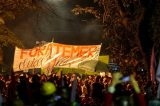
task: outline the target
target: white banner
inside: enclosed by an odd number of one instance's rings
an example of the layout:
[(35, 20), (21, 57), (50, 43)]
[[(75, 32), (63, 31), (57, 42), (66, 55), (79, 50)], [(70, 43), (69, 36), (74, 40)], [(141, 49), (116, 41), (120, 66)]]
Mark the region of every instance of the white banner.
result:
[(15, 51), (13, 68), (15, 72), (16, 71), (25, 70), (29, 69), (45, 67), (54, 67), (71, 68), (78, 68), (79, 63), (90, 60), (98, 60), (99, 55), (100, 51), (101, 45), (84, 45), (86, 46), (78, 45), (67, 45), (56, 43), (49, 43), (42, 46), (36, 47), (32, 49), (21, 49), (16, 47)]

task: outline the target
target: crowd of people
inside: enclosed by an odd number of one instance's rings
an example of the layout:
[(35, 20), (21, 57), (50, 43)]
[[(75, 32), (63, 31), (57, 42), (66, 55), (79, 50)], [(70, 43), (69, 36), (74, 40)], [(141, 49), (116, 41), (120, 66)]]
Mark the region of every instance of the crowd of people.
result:
[[(158, 84), (155, 80), (155, 82), (147, 80), (144, 76), (133, 74), (129, 74), (129, 81), (124, 81), (121, 79), (125, 76), (120, 72), (115, 72), (110, 76), (104, 75), (106, 76), (90, 75), (80, 75), (76, 73), (74, 74), (61, 74), (53, 73), (47, 77), (45, 74), (33, 74), (25, 73), (17, 74), (13, 73), (12, 75), (0, 75), (0, 106), (154, 106), (153, 104), (158, 104), (159, 100), (156, 97), (157, 86)], [(160, 106), (160, 105), (154, 105), (156, 106)]]

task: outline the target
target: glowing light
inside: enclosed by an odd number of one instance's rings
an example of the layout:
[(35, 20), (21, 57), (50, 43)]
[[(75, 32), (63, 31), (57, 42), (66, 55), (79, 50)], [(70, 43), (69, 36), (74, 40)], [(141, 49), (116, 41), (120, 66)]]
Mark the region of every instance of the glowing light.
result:
[(54, 84), (50, 82), (45, 82), (42, 86), (42, 91), (44, 95), (50, 95), (56, 92), (56, 88)]

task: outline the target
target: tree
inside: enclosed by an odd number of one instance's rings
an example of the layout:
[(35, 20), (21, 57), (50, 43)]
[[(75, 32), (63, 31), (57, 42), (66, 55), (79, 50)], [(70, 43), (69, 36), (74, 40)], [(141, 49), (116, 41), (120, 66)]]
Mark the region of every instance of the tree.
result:
[[(15, 47), (13, 46), (23, 47), (23, 44), (16, 36), (11, 30), (9, 30), (6, 24), (9, 21), (14, 20), (17, 16), (22, 14), (26, 11), (31, 10), (35, 10), (38, 6), (36, 4), (36, 0), (0, 0), (0, 61), (1, 59), (0, 64), (3, 64), (8, 67), (6, 68), (12, 67), (11, 64), (12, 64), (10, 60), (10, 52), (7, 52), (11, 49)], [(3, 58), (7, 58), (5, 57), (9, 57), (6, 59), (10, 61), (6, 63), (5, 65), (4, 63), (5, 59)], [(5, 56), (4, 55), (5, 53), (9, 54)]]
[[(153, 45), (154, 46), (157, 53), (159, 53), (160, 43), (160, 32), (159, 28), (160, 18), (159, 19), (160, 15), (160, 2), (157, 0), (154, 1), (156, 2), (153, 2), (151, 6), (155, 8), (152, 8), (152, 12), (153, 10), (155, 11), (149, 14), (153, 14), (151, 15), (150, 24), (150, 28), (149, 33), (151, 36), (154, 42)], [(151, 9), (151, 7), (148, 7), (148, 9)]]
[(122, 70), (125, 70), (127, 66), (128, 67), (132, 70), (136, 70), (141, 67), (146, 68), (144, 69), (148, 70), (148, 65), (146, 60), (146, 56), (142, 48), (142, 46), (139, 37), (139, 26), (144, 14), (144, 8), (140, 1), (141, 0), (94, 0), (93, 3), (94, 4), (98, 3), (97, 4), (100, 6), (96, 7), (97, 6), (91, 7), (82, 7), (79, 5), (75, 7), (72, 11), (75, 15), (79, 15), (83, 14), (88, 13), (92, 14), (104, 27), (103, 28), (103, 45), (105, 45), (104, 50), (103, 52), (110, 55), (112, 63), (113, 62), (118, 63), (121, 67)]
[(36, 7), (35, 2), (32, 1), (34, 0), (1, 0), (0, 3), (0, 46), (16, 45), (22, 47), (22, 44), (19, 39), (15, 37), (14, 33), (10, 31), (7, 27), (5, 23), (11, 20), (13, 20), (17, 17), (16, 16), (21, 14), (25, 11), (29, 9), (35, 9)]

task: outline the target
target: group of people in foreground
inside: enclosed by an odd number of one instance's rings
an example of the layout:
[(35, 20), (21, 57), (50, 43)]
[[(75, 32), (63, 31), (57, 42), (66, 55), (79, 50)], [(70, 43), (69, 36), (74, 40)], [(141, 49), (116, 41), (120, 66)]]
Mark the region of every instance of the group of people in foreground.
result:
[[(106, 76), (90, 75), (79, 76), (78, 74), (71, 74), (57, 75), (56, 73), (52, 73), (49, 77), (44, 74), (29, 74), (25, 73), (21, 74), (14, 74), (10, 76), (6, 76), (0, 75), (0, 106), (160, 106), (160, 101), (157, 99), (155, 99), (155, 95), (154, 93), (157, 88), (156, 86), (154, 87), (151, 81), (146, 82), (142, 83), (139, 83), (137, 75), (131, 74), (126, 77), (120, 72), (114, 72), (111, 77)], [(126, 81), (125, 78), (129, 78)]]

